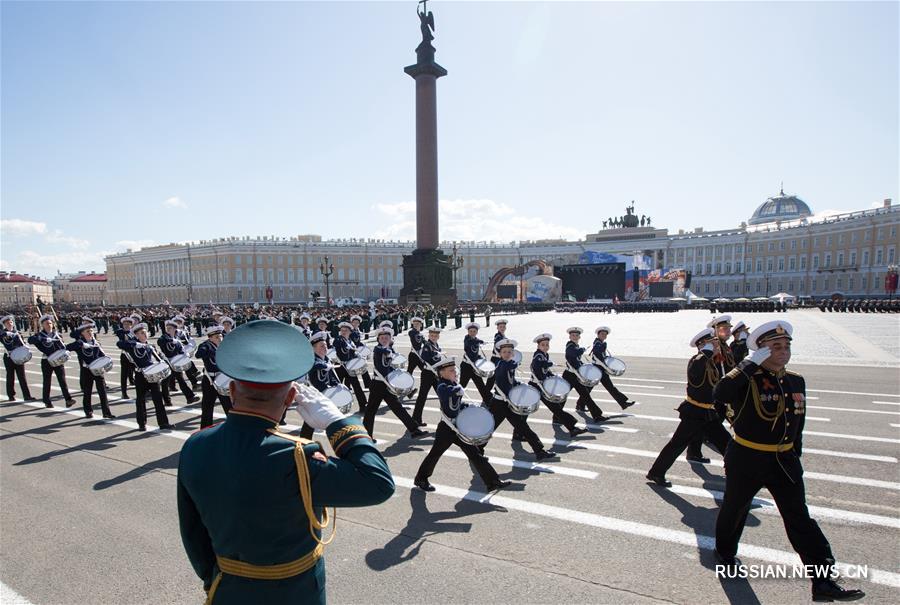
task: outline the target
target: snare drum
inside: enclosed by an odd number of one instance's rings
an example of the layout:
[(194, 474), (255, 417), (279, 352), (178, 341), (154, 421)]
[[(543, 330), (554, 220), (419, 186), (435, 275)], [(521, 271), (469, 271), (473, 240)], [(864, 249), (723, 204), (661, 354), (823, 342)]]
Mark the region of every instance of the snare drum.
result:
[(411, 374), (403, 370), (393, 370), (386, 378), (386, 383), (388, 388), (393, 394), (404, 397), (410, 393), (414, 387), (414, 379)]
[[(193, 357), (196, 348), (194, 344), (185, 344), (182, 346), (183, 354), (189, 358)], [(182, 369), (178, 371), (183, 371)]]
[(588, 387), (592, 387), (598, 384), (602, 377), (602, 370), (595, 365), (586, 363), (579, 367), (577, 372), (575, 374), (580, 383)]
[(408, 360), (404, 356), (395, 354), (390, 361), (390, 366), (396, 370), (406, 369)]
[(26, 346), (20, 346), (8, 353), (10, 358), (16, 365), (23, 365), (32, 359), (32, 351)]
[(519, 365), (521, 365), (523, 357), (521, 352), (517, 350), (514, 350), (512, 359)]
[(160, 383), (171, 375), (171, 369), (167, 362), (157, 362), (143, 369), (142, 373), (147, 383), (156, 384)]
[(470, 445), (479, 446), (486, 444), (489, 440), (494, 429), (494, 422), (493, 415), (484, 407), (473, 405), (465, 408), (458, 413), (456, 420), (456, 425), (457, 433), (461, 441)]
[(340, 361), (338, 357), (334, 348), (329, 348), (326, 354), (327, 358), (334, 364), (340, 364)]
[(368, 359), (371, 357), (372, 353), (371, 349), (365, 345), (360, 345), (356, 351), (358, 356), (363, 359)]
[(47, 360), (48, 364), (52, 367), (58, 367), (64, 365), (70, 358), (69, 350), (64, 349), (60, 349), (62, 350), (55, 351), (48, 356), (47, 355)]
[(550, 401), (554, 403), (564, 403), (567, 399), (569, 393), (572, 387), (566, 380), (558, 376), (548, 376), (541, 384), (545, 397)]
[(496, 367), (494, 363), (489, 360), (480, 357), (473, 365), (474, 370), (477, 375), (483, 378), (490, 378), (495, 372)]
[(113, 369), (113, 362), (111, 358), (103, 356), (89, 364), (88, 368), (91, 373), (96, 376), (101, 376)]
[(323, 394), (333, 402), (342, 414), (346, 414), (350, 412), (353, 400), (353, 396), (350, 389), (343, 385), (338, 385), (324, 389)]
[(620, 376), (624, 374), (627, 368), (627, 367), (624, 361), (618, 358), (612, 356), (608, 356), (598, 364), (605, 369), (611, 376)]
[(366, 372), (367, 368), (367, 364), (365, 360), (358, 357), (351, 359), (344, 364), (345, 369), (349, 375), (354, 377), (359, 376)]
[(522, 415), (527, 415), (532, 413), (538, 409), (540, 402), (540, 391), (536, 388), (528, 384), (516, 384), (510, 391), (508, 397), (508, 404), (511, 410), (516, 413)]
[(187, 371), (190, 367), (192, 362), (190, 358), (187, 354), (179, 354), (169, 359), (168, 361), (174, 371), (179, 372)]
[(220, 371), (213, 380), (213, 386), (218, 394), (222, 396), (229, 397), (230, 395), (230, 391), (229, 387), (233, 379)]

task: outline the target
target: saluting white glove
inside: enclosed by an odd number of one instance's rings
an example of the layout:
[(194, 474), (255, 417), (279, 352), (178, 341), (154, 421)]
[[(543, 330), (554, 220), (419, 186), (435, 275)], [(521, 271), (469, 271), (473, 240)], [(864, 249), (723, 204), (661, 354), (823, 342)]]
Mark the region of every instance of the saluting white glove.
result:
[(312, 386), (300, 384), (295, 382), (294, 385), (297, 390), (295, 401), (300, 414), (306, 423), (316, 429), (324, 430), (332, 423), (345, 417), (331, 400)]
[(749, 357), (750, 361), (760, 366), (764, 361), (770, 357), (771, 351), (769, 347), (765, 346), (758, 349), (752, 353)]
[(464, 386), (463, 388), (460, 384), (456, 384), (454, 387), (454, 391), (459, 394), (464, 395), (465, 391)]

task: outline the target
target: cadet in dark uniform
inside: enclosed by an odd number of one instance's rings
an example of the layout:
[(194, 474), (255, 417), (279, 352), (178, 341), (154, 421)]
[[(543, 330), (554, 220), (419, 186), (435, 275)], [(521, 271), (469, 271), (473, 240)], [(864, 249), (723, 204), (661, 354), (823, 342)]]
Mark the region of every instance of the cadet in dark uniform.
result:
[(464, 389), (457, 381), (455, 358), (446, 356), (434, 365), (439, 375), (437, 390), (442, 416), (437, 428), (432, 448), (423, 460), (415, 476), (414, 484), (422, 490), (430, 492), (435, 490), (428, 480), (441, 456), (450, 446), (455, 444), (462, 450), (485, 484), (487, 492), (510, 486), (512, 481), (501, 481), (496, 471), (477, 447), (464, 442), (459, 438), (456, 427), (456, 416), (469, 405), (463, 402)]
[(508, 404), (509, 392), (518, 382), (515, 376), (515, 372), (518, 365), (512, 357), (516, 341), (509, 339), (504, 339), (497, 342), (497, 348), (501, 356), (495, 372), (496, 380), (493, 389), (493, 395), (489, 409), (494, 417), (495, 430), (504, 420), (508, 420), (513, 427), (516, 434), (520, 435), (531, 447), (537, 460), (541, 460), (556, 457), (556, 452), (549, 450), (545, 450), (542, 442), (527, 423), (527, 416), (521, 415), (513, 411)]
[[(327, 357), (327, 332), (321, 331), (312, 335), (310, 342), (313, 352), (313, 365), (307, 376), (309, 384), (322, 393), (327, 389), (339, 385), (340, 381), (331, 363)], [(304, 422), (300, 432), (300, 436), (308, 439), (312, 438), (314, 431), (313, 427)]]
[(72, 342), (66, 345), (67, 350), (75, 352), (78, 356), (80, 364), (80, 384), (82, 392), (82, 400), (85, 417), (92, 418), (93, 414), (91, 402), (91, 396), (95, 386), (99, 397), (103, 417), (110, 419), (115, 418), (109, 409), (105, 380), (104, 376), (96, 376), (88, 369), (91, 363), (102, 357), (106, 356), (99, 343), (94, 337), (94, 322), (84, 322), (73, 331), (80, 335)]
[[(163, 354), (168, 361), (177, 356), (184, 354), (184, 346), (181, 341), (177, 337), (177, 323), (172, 320), (167, 320), (164, 325), (165, 331), (158, 340), (158, 344)], [(171, 368), (172, 372), (166, 382), (168, 391), (174, 390), (176, 382), (188, 404), (193, 403), (199, 400), (185, 379), (184, 372)]]
[(44, 356), (41, 361), (41, 368), (43, 381), (42, 386), (42, 400), (47, 408), (53, 408), (50, 396), (51, 386), (51, 378), (55, 374), (64, 398), (66, 407), (72, 407), (76, 402), (71, 396), (67, 384), (64, 364), (54, 367), (50, 365), (47, 359), (51, 354), (66, 348), (59, 333), (54, 328), (52, 315), (44, 315), (40, 318), (41, 330), (28, 338), (28, 342), (38, 348)]
[(477, 373), (473, 369), (475, 362), (483, 358), (480, 347), (485, 343), (477, 335), (480, 326), (476, 322), (471, 322), (465, 326), (468, 332), (464, 339), (464, 357), (460, 365), (460, 373), (461, 377), (459, 383), (464, 389), (470, 381), (473, 381), (484, 403), (489, 404), (491, 400), (491, 390)]
[[(323, 539), (322, 532), (334, 519), (324, 507), (376, 505), (390, 498), (395, 488), (389, 468), (356, 417), (344, 417), (328, 399), (309, 386), (292, 383), (310, 370), (313, 358), (308, 340), (296, 329), (277, 321), (256, 321), (238, 327), (217, 350), (218, 368), (234, 379), (230, 388), (234, 406), (226, 421), (192, 435), (183, 446), (179, 462), (177, 499), (182, 540), (189, 560), (208, 593), (207, 603), (218, 605), (261, 603), (326, 603), (324, 547), (332, 538)], [(327, 458), (320, 444), (277, 431), (278, 420), (295, 401), (304, 420), (317, 429), (325, 430), (336, 457)]]
[[(500, 362), (500, 358), (499, 350), (497, 348), (497, 343), (502, 340), (507, 338), (506, 333), (508, 322), (506, 319), (500, 319), (496, 321), (497, 332), (494, 334), (492, 350), (490, 361), (496, 365)], [(492, 390), (494, 385), (495, 376), (490, 376), (486, 382), (486, 386), (488, 390)]]
[(442, 357), (441, 350), (438, 340), (440, 336), (441, 328), (436, 326), (431, 326), (428, 330), (428, 339), (423, 344), (420, 355), (424, 367), (421, 373), (420, 385), (412, 416), (414, 421), (420, 426), (424, 426), (425, 424), (422, 417), (425, 401), (431, 389), (436, 388), (437, 382), (437, 375), (432, 369), (432, 364), (436, 363)]
[[(173, 319), (176, 323), (176, 337), (181, 343), (185, 350), (195, 351), (195, 344), (193, 339), (190, 335), (190, 331), (184, 327), (185, 319), (183, 315), (176, 315)], [(190, 367), (184, 372), (191, 383), (193, 389), (197, 389), (198, 383), (199, 371), (192, 361)], [(168, 399), (169, 388), (163, 388), (164, 399)], [(165, 331), (165, 322), (163, 326), (163, 331)]]
[[(358, 357), (356, 350), (356, 346), (352, 341), (350, 337), (353, 327), (350, 323), (344, 322), (339, 323), (339, 335), (334, 341), (335, 352), (341, 364), (344, 364)], [(364, 414), (367, 404), (367, 400), (358, 376), (351, 376), (343, 365), (337, 367), (337, 373), (342, 382), (353, 390), (358, 404), (360, 415)]]
[(567, 368), (561, 376), (575, 389), (579, 396), (575, 406), (578, 411), (589, 411), (593, 422), (603, 422), (608, 420), (591, 396), (591, 388), (581, 383), (576, 374), (583, 363), (582, 359), (585, 349), (578, 344), (583, 330), (578, 327), (572, 327), (567, 330), (570, 340), (566, 343), (565, 355)]
[(735, 364), (739, 363), (748, 355), (747, 339), (750, 331), (749, 327), (745, 325), (743, 321), (738, 321), (731, 330), (732, 336), (732, 341), (729, 345)]
[[(352, 328), (350, 334), (350, 339), (356, 349), (358, 349), (364, 345), (363, 340), (363, 335), (360, 328), (362, 318), (358, 315), (352, 315), (350, 321)], [(367, 369), (362, 375), (363, 385), (366, 389), (369, 389), (371, 385), (371, 377)]]
[(423, 319), (417, 316), (411, 318), (410, 322), (412, 326), (408, 332), (411, 348), (410, 352), (408, 356), (407, 370), (411, 375), (416, 369), (420, 369), (420, 382), (425, 374), (420, 355), (425, 339), (422, 335)]
[(215, 402), (218, 399), (225, 413), (229, 413), (232, 407), (231, 398), (219, 394), (213, 383), (220, 372), (216, 360), (216, 352), (223, 339), (225, 329), (223, 325), (214, 325), (204, 330), (208, 339), (199, 345), (195, 353), (195, 357), (202, 360), (204, 368), (201, 384), (202, 393), (201, 404), (201, 429), (212, 425)]
[(223, 316), (220, 321), (220, 325), (224, 328), (222, 334), (223, 338), (235, 328), (236, 323), (234, 319), (227, 316)]
[(377, 330), (376, 335), (378, 344), (373, 351), (374, 374), (373, 379), (363, 423), (370, 436), (373, 435), (375, 415), (382, 401), (386, 402), (391, 410), (409, 431), (411, 437), (416, 438), (424, 437), (430, 433), (419, 429), (419, 425), (413, 419), (402, 405), (396, 395), (387, 388), (386, 378), (393, 370), (391, 360), (395, 354), (391, 348), (392, 329), (384, 327)]
[(553, 414), (553, 423), (565, 426), (572, 438), (587, 431), (576, 426), (577, 421), (575, 417), (565, 411), (562, 404), (553, 402), (548, 399), (543, 391), (541, 384), (548, 377), (554, 375), (550, 368), (554, 365), (549, 356), (549, 344), (552, 337), (549, 333), (544, 333), (537, 336), (532, 340), (537, 344), (537, 349), (533, 354), (530, 368), (533, 379), (530, 384), (541, 391), (541, 400)]
[(704, 435), (722, 454), (731, 438), (727, 430), (722, 426), (722, 418), (714, 402), (713, 389), (721, 378), (717, 365), (714, 360), (719, 341), (712, 328), (706, 328), (693, 337), (689, 345), (698, 349), (698, 353), (694, 355), (688, 363), (686, 395), (685, 401), (678, 407), (680, 422), (669, 442), (663, 448), (653, 464), (646, 477), (658, 485), (668, 487), (672, 484), (664, 477), (667, 471), (692, 440)]
[(136, 340), (119, 340), (116, 345), (121, 349), (127, 351), (135, 363), (136, 419), (139, 431), (146, 431), (147, 414), (146, 409), (146, 400), (148, 391), (154, 406), (157, 422), (160, 430), (175, 429), (174, 425), (169, 422), (165, 408), (160, 383), (150, 383), (144, 376), (144, 371), (151, 366), (162, 361), (163, 358), (148, 341), (147, 334), (147, 323), (138, 323), (132, 330)]
[(313, 332), (312, 328), (310, 327), (310, 323), (311, 317), (306, 313), (300, 314), (299, 323), (299, 328), (308, 339), (312, 336)]
[[(134, 385), (134, 364), (125, 351), (120, 352), (120, 385), (121, 397), (124, 399), (129, 399), (127, 388), (129, 381)], [(115, 335), (121, 340), (134, 339), (132, 328), (135, 323), (135, 318), (127, 315), (120, 319), (120, 327), (114, 330)]]
[(810, 518), (806, 503), (801, 457), (806, 395), (804, 377), (785, 368), (791, 355), (792, 326), (786, 321), (778, 320), (760, 325), (748, 338), (751, 355), (725, 376), (715, 387), (715, 398), (727, 403), (727, 416), (734, 430), (734, 437), (725, 454), (726, 483), (724, 497), (716, 523), (716, 552), (721, 562), (735, 566), (739, 541), (753, 497), (764, 487), (770, 492), (782, 517), (788, 538), (804, 564), (820, 571), (812, 580), (813, 601), (854, 600), (864, 597), (863, 591), (843, 589), (828, 573), (835, 561), (830, 545), (816, 522)]
[(30, 394), (25, 373), (25, 366), (14, 363), (7, 353), (17, 348), (25, 346), (25, 342), (15, 327), (14, 315), (7, 315), (0, 320), (2, 327), (0, 338), (5, 349), (3, 360), (6, 373), (6, 390), (9, 401), (15, 400), (15, 380), (18, 380), (25, 401), (32, 401), (36, 399)]
[(617, 389), (613, 383), (605, 367), (596, 362), (605, 360), (607, 356), (607, 346), (606, 339), (612, 330), (607, 326), (600, 326), (595, 331), (595, 339), (592, 346), (592, 357), (595, 361), (594, 365), (598, 367), (602, 373), (601, 383), (608, 392), (620, 406), (623, 410), (634, 405), (635, 401), (631, 400)]

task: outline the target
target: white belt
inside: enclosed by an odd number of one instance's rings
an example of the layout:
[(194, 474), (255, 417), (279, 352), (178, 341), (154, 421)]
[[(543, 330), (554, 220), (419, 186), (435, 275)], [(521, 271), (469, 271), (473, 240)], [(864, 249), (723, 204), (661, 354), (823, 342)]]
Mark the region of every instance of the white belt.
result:
[(499, 390), (499, 388), (495, 386), (492, 390), (492, 394), (495, 396), (499, 399), (505, 402), (509, 402), (509, 400), (507, 396), (502, 393), (503, 392)]

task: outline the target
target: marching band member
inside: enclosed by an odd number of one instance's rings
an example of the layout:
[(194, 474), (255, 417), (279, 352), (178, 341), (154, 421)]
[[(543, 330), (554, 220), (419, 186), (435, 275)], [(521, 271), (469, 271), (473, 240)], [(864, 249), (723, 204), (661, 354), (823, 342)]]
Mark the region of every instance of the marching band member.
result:
[(554, 365), (549, 356), (549, 344), (552, 337), (549, 333), (544, 333), (537, 336), (532, 341), (537, 344), (537, 349), (534, 353), (530, 368), (534, 379), (529, 383), (541, 392), (541, 399), (544, 404), (553, 414), (553, 423), (565, 426), (572, 438), (583, 433), (588, 429), (576, 427), (577, 422), (576, 418), (564, 410), (562, 404), (552, 402), (546, 398), (540, 383), (548, 377), (554, 375), (549, 369)]
[(422, 416), (425, 402), (430, 390), (437, 387), (437, 375), (432, 369), (432, 365), (442, 358), (441, 348), (438, 342), (441, 332), (441, 328), (437, 326), (432, 326), (428, 328), (428, 338), (422, 346), (421, 353), (421, 359), (423, 366), (421, 374), (419, 391), (415, 404), (412, 416), (414, 421), (420, 426), (425, 426)]
[(200, 405), (201, 409), (201, 429), (213, 425), (213, 413), (216, 400), (220, 402), (224, 412), (228, 414), (233, 406), (229, 397), (218, 393), (213, 384), (220, 371), (216, 363), (216, 350), (221, 343), (225, 332), (224, 322), (222, 325), (215, 325), (208, 327), (205, 331), (207, 340), (200, 344), (195, 353), (195, 357), (202, 360), (204, 368), (203, 376), (201, 380), (202, 396)]
[(53, 316), (46, 314), (40, 317), (41, 330), (28, 338), (28, 342), (38, 348), (44, 356), (41, 361), (41, 368), (43, 381), (42, 392), (42, 400), (47, 408), (53, 407), (50, 397), (51, 385), (51, 376), (55, 374), (64, 398), (66, 407), (72, 407), (76, 402), (71, 396), (67, 384), (64, 365), (52, 367), (49, 363), (47, 358), (52, 354), (66, 348), (59, 333), (54, 329)]
[(309, 314), (304, 312), (300, 315), (299, 320), (299, 328), (309, 340), (312, 337), (313, 333), (312, 329), (310, 325), (311, 318)]
[(501, 356), (495, 371), (496, 380), (493, 389), (493, 395), (490, 406), (490, 411), (494, 417), (495, 429), (505, 420), (509, 421), (517, 434), (522, 436), (530, 445), (538, 461), (556, 457), (556, 452), (549, 450), (545, 450), (541, 440), (527, 424), (527, 417), (516, 413), (509, 408), (508, 401), (509, 392), (518, 382), (515, 376), (515, 372), (518, 365), (513, 358), (513, 351), (517, 343), (511, 339), (502, 339), (495, 344)]
[(766, 488), (772, 496), (782, 517), (789, 541), (807, 569), (813, 569), (812, 601), (848, 601), (862, 598), (865, 594), (859, 589), (846, 590), (832, 576), (835, 559), (828, 541), (818, 525), (810, 516), (806, 503), (801, 460), (806, 395), (804, 377), (785, 368), (791, 357), (792, 326), (786, 321), (777, 320), (760, 325), (747, 340), (752, 354), (715, 384), (714, 394), (717, 400), (726, 402), (727, 416), (732, 424), (734, 436), (725, 453), (726, 483), (724, 497), (716, 523), (716, 553), (721, 563), (735, 566), (739, 540), (753, 499), (760, 489)]
[(319, 332), (325, 332), (327, 336), (326, 341), (326, 348), (328, 349), (332, 348), (332, 341), (331, 334), (329, 330), (329, 321), (325, 316), (321, 316), (316, 319), (316, 324)]
[[(635, 402), (619, 391), (612, 382), (608, 372), (602, 365), (595, 363), (594, 365), (600, 369), (602, 373), (601, 383), (608, 392), (620, 406), (623, 410), (635, 404)], [(592, 350), (592, 356), (598, 360), (605, 360), (607, 356), (607, 346), (606, 339), (612, 330), (607, 326), (600, 326), (595, 331), (596, 338), (593, 343)]]
[[(181, 343), (183, 347), (189, 347), (193, 349), (195, 345), (193, 339), (190, 335), (190, 331), (184, 328), (185, 316), (178, 314), (173, 319), (176, 323), (176, 337)], [(198, 383), (199, 371), (192, 361), (190, 367), (184, 372), (191, 383), (193, 389), (197, 389)], [(168, 386), (162, 390), (165, 399), (168, 399)], [(169, 400), (167, 403), (172, 404)]]
[(456, 430), (456, 416), (468, 406), (463, 401), (464, 389), (457, 381), (455, 357), (444, 357), (432, 366), (437, 370), (439, 377), (437, 388), (442, 417), (435, 432), (433, 447), (423, 460), (415, 476), (414, 485), (427, 492), (435, 491), (435, 487), (430, 484), (429, 480), (439, 459), (448, 448), (454, 444), (462, 450), (481, 478), (488, 492), (510, 486), (512, 481), (501, 481), (496, 471), (477, 447), (464, 442), (459, 437)]
[(223, 337), (233, 330), (235, 326), (235, 320), (228, 316), (224, 316), (220, 319), (219, 323), (223, 328), (221, 335)]
[(586, 349), (578, 345), (583, 331), (580, 327), (570, 327), (567, 331), (570, 340), (566, 343), (565, 355), (567, 368), (561, 376), (575, 389), (579, 396), (576, 405), (576, 410), (581, 411), (587, 410), (591, 415), (592, 421), (596, 423), (608, 420), (591, 396), (591, 388), (581, 383), (576, 374), (583, 363), (581, 358)]
[[(490, 360), (496, 366), (500, 360), (499, 350), (497, 348), (497, 342), (506, 338), (506, 331), (508, 323), (508, 320), (501, 318), (494, 323), (496, 323), (497, 331), (494, 336), (494, 343)], [(487, 380), (486, 385), (489, 390), (493, 388), (496, 375), (494, 375)], [(490, 325), (489, 322), (485, 325)]]
[[(120, 354), (120, 390), (122, 399), (129, 399), (127, 388), (129, 380), (134, 385), (134, 364), (126, 352), (123, 349)], [(120, 327), (113, 330), (119, 340), (134, 340), (134, 336), (132, 333), (132, 327), (136, 323), (134, 317), (126, 315), (120, 319)]]
[[(327, 357), (327, 332), (321, 331), (312, 335), (310, 342), (314, 354), (312, 367), (307, 376), (310, 385), (322, 393), (327, 389), (339, 385), (340, 381), (332, 365)], [(314, 428), (305, 422), (301, 427), (300, 436), (307, 439), (312, 439)]]
[(747, 339), (751, 329), (745, 325), (743, 321), (738, 321), (731, 330), (732, 337), (732, 341), (729, 346), (731, 350), (735, 364), (739, 363), (748, 355), (749, 351), (747, 344)]
[(117, 342), (117, 347), (127, 351), (135, 363), (136, 419), (139, 431), (146, 431), (146, 424), (147, 418), (146, 401), (148, 390), (154, 405), (159, 430), (175, 429), (174, 425), (170, 424), (165, 408), (160, 383), (149, 383), (144, 376), (144, 370), (157, 363), (163, 361), (162, 358), (148, 342), (147, 329), (147, 323), (138, 323), (132, 330), (136, 340), (121, 340)]
[(25, 366), (14, 363), (8, 353), (15, 349), (25, 345), (24, 341), (15, 326), (15, 317), (11, 314), (0, 319), (0, 323), (3, 327), (0, 339), (5, 348), (3, 360), (6, 373), (6, 389), (9, 402), (15, 400), (15, 380), (18, 380), (25, 401), (34, 401), (28, 386), (25, 373)]
[(408, 358), (407, 370), (411, 375), (416, 369), (420, 369), (420, 382), (424, 378), (425, 372), (420, 356), (422, 347), (425, 340), (421, 333), (424, 325), (424, 320), (420, 317), (416, 316), (411, 318), (410, 322), (412, 326), (408, 332), (411, 348)]
[(474, 365), (478, 360), (482, 358), (480, 346), (485, 343), (476, 336), (480, 327), (478, 323), (470, 322), (465, 326), (467, 330), (467, 334), (464, 338), (464, 357), (460, 365), (460, 371), (461, 377), (459, 383), (464, 389), (471, 379), (474, 383), (484, 403), (489, 404), (491, 400), (491, 390), (474, 370)]
[[(178, 339), (177, 334), (178, 327), (176, 322), (172, 320), (166, 320), (164, 326), (166, 331), (158, 338), (158, 344), (165, 358), (170, 361), (174, 357), (184, 354), (184, 348), (182, 342)], [(183, 371), (177, 371), (172, 367), (172, 373), (165, 381), (166, 390), (170, 392), (175, 388), (176, 382), (189, 405), (199, 400), (192, 389), (188, 385), (185, 379)]]
[(386, 402), (391, 410), (404, 425), (409, 432), (411, 437), (416, 438), (424, 437), (430, 433), (420, 429), (418, 424), (403, 407), (397, 397), (387, 388), (386, 379), (393, 369), (391, 365), (391, 358), (396, 354), (392, 351), (390, 342), (394, 332), (389, 328), (379, 328), (376, 333), (378, 343), (373, 352), (374, 374), (368, 402), (364, 416), (363, 423), (370, 436), (373, 436), (375, 415), (382, 401)]
[(667, 488), (672, 484), (664, 477), (667, 471), (692, 440), (704, 436), (723, 454), (731, 438), (728, 432), (722, 425), (722, 420), (715, 404), (713, 389), (721, 378), (715, 359), (715, 351), (718, 341), (713, 328), (706, 328), (694, 336), (690, 342), (690, 347), (695, 347), (699, 350), (688, 362), (686, 394), (684, 402), (678, 407), (680, 422), (669, 442), (662, 449), (646, 476), (651, 481)]
[(74, 331), (80, 336), (66, 346), (67, 350), (76, 352), (80, 362), (80, 384), (82, 391), (82, 400), (85, 417), (92, 418), (93, 414), (91, 402), (92, 393), (95, 386), (99, 398), (103, 417), (109, 419), (116, 418), (111, 412), (108, 403), (105, 376), (96, 376), (89, 369), (90, 364), (100, 358), (106, 356), (99, 343), (94, 336), (94, 329), (95, 325), (92, 321), (88, 320), (77, 327)]
[[(350, 334), (350, 339), (356, 349), (358, 349), (363, 346), (363, 336), (360, 329), (361, 319), (360, 315), (353, 315), (350, 321), (352, 328)], [(371, 385), (371, 377), (367, 369), (362, 375), (363, 380), (363, 384), (366, 389), (369, 389)]]
[[(339, 336), (334, 342), (335, 352), (341, 364), (345, 364), (352, 359), (357, 358), (356, 347), (350, 338), (351, 331), (353, 327), (349, 322), (341, 322), (339, 325)], [(337, 369), (337, 374), (343, 383), (353, 390), (360, 410), (360, 414), (364, 414), (366, 408), (367, 400), (359, 380), (358, 376), (351, 376), (343, 365), (339, 365)]]

